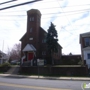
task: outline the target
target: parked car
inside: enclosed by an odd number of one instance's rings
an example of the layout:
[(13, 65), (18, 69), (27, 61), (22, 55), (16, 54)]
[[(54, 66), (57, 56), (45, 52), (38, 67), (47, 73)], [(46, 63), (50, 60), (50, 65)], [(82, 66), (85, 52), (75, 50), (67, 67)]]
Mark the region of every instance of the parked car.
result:
[(20, 61), (18, 60), (12, 60), (10, 63), (13, 65), (20, 65)]

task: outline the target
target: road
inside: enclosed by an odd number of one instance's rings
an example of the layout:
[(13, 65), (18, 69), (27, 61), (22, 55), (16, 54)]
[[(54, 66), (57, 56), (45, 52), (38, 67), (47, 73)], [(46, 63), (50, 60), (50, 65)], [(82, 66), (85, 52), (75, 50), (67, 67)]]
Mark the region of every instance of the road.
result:
[(0, 77), (0, 90), (83, 90), (81, 88), (81, 84), (85, 82), (86, 83), (90, 83), (90, 81), (79, 81), (65, 80), (55, 80), (41, 79), (35, 79), (25, 78), (21, 77), (23, 78), (19, 77), (7, 77), (3, 76), (5, 77)]

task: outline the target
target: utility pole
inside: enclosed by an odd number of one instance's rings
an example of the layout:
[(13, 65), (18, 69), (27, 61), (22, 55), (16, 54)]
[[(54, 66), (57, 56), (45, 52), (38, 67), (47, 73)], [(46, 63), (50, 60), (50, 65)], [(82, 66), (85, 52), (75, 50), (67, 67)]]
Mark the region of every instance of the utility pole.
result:
[(2, 53), (4, 49), (4, 39), (3, 41), (2, 48)]

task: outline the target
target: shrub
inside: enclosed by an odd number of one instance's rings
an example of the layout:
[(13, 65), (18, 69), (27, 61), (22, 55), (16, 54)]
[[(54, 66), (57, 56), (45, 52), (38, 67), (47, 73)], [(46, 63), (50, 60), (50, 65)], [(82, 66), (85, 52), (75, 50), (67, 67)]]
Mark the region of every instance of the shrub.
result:
[(0, 67), (11, 67), (10, 63), (2, 63), (4, 64), (0, 65)]
[(11, 66), (10, 63), (2, 63), (4, 64), (0, 65), (0, 72), (4, 72), (3, 73), (7, 71), (7, 69), (8, 71)]
[(62, 66), (63, 64), (66, 65), (81, 65), (81, 60), (79, 59), (70, 59), (66, 58), (68, 59), (62, 59), (61, 62)]

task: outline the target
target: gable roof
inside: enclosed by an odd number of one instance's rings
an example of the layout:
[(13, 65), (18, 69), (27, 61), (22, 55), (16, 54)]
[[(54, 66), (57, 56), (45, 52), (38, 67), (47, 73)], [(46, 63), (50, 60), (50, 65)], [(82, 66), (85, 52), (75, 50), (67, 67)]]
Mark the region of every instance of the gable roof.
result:
[[(26, 36), (27, 31), (22, 37), (20, 40), (21, 42)], [(41, 30), (43, 30), (47, 35), (47, 32), (41, 27), (38, 28)], [(63, 47), (58, 43), (58, 45), (61, 49)]]
[(35, 47), (31, 44), (27, 44), (22, 51), (36, 51)]
[(79, 43), (81, 43), (81, 37), (90, 37), (90, 32), (88, 32), (80, 34)]
[[(40, 30), (43, 30), (47, 35), (47, 32), (41, 27), (40, 26)], [(62, 49), (62, 47), (58, 42), (58, 46)]]
[(21, 41), (26, 37), (26, 33), (25, 33), (19, 41)]
[(84, 36), (87, 35), (85, 36), (89, 35), (90, 37), (90, 32), (86, 32), (86, 33), (79, 34), (82, 36)]
[(41, 27), (40, 26), (40, 30), (43, 30), (47, 35), (47, 32)]

